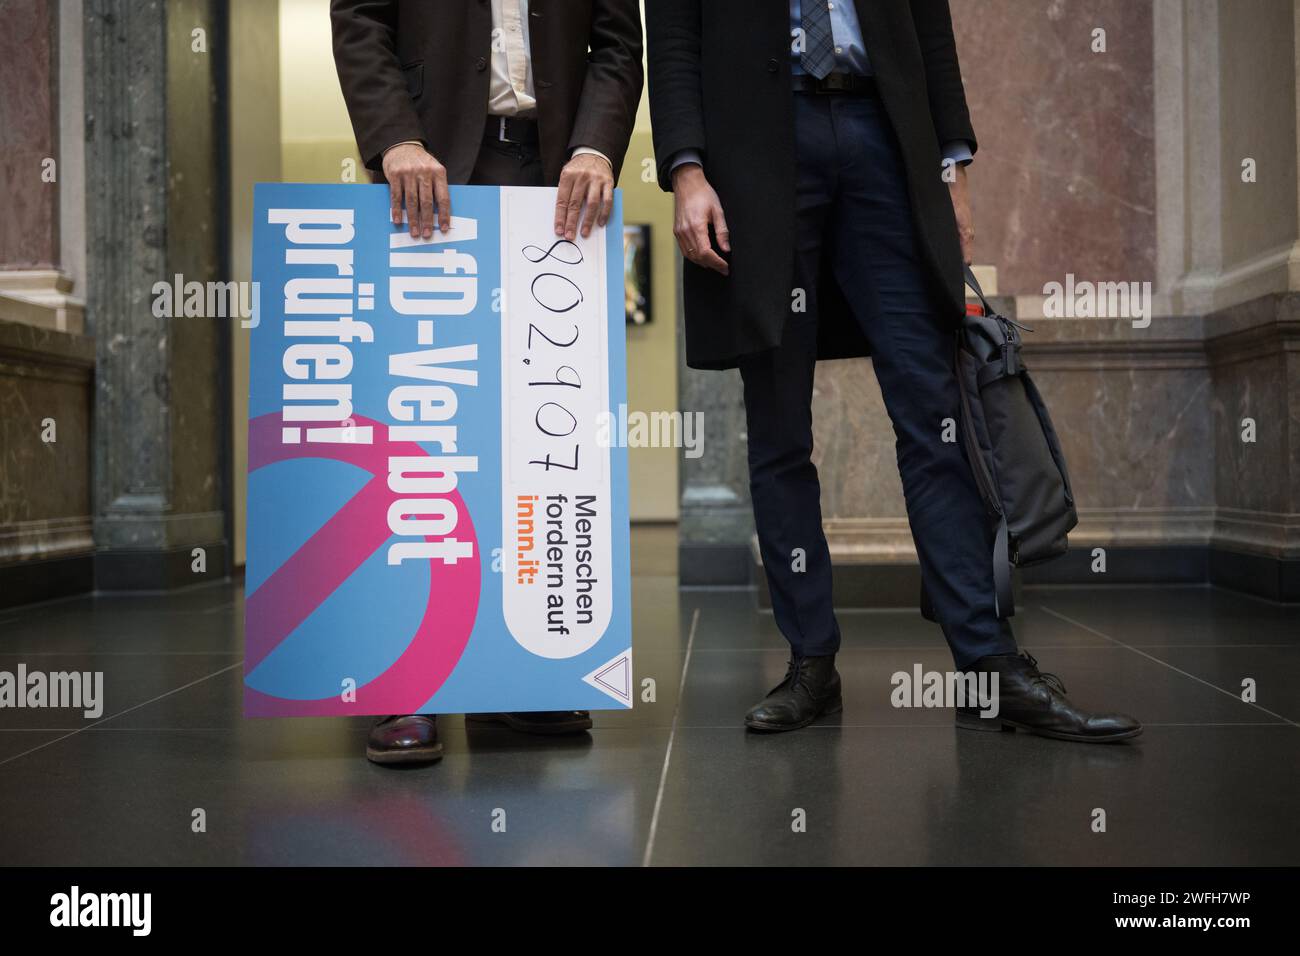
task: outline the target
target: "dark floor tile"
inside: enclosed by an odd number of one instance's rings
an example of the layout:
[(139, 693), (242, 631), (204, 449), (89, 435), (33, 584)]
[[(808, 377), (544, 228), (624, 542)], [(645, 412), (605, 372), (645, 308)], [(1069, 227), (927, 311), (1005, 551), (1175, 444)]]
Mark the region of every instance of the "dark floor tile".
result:
[(1261, 647), (1246, 645), (1221, 645), (1209, 647), (1181, 647), (1154, 648), (1147, 651), (1165, 662), (1238, 698), (1243, 694), (1243, 681), (1250, 678), (1255, 684), (1255, 706), (1250, 708), (1261, 722), (1281, 718), (1300, 723), (1300, 643), (1286, 647)]
[[(179, 727), (228, 727), (237, 710), (242, 670), (238, 657), (230, 653), (178, 654), (119, 654), (88, 651), (53, 654), (36, 653), (10, 654), (0, 649), (0, 670), (18, 676), (21, 663), (29, 676), (37, 671), (45, 675), (48, 684), (55, 674), (79, 675), (85, 694), (97, 680), (102, 680), (98, 716), (87, 716), (87, 707), (0, 708), (0, 729), (57, 727), (82, 730), (98, 721), (113, 718), (128, 726)], [(91, 701), (83, 697), (83, 706)]]
[[(1300, 641), (1300, 606), (1278, 604), (1234, 592), (1206, 587), (1141, 588), (1116, 587), (1108, 588), (1049, 588), (1026, 591), (1025, 603), (1074, 620), (1110, 638), (1137, 645), (1226, 644), (1274, 643), (1295, 644)], [(1082, 638), (1090, 632), (1081, 629), (1077, 635)]]
[[(372, 766), (363, 757), (364, 721), (252, 721), (233, 731), (92, 730), (25, 757), (0, 770), (0, 817), (10, 822), (0, 830), (0, 858), (7, 862), (76, 865), (239, 863), (267, 865), (639, 864), (662, 763), (666, 733), (611, 731), (574, 740), (546, 740), (495, 729), (467, 730), (452, 719), (441, 729), (447, 756), (437, 765), (397, 770)], [(206, 811), (207, 833), (190, 832), (193, 809)], [(495, 811), (505, 811), (505, 833), (492, 830)]]
[[(106, 718), (100, 725), (65, 711), (0, 710), (0, 859), (7, 863), (124, 864), (638, 864), (645, 850), (662, 775), (664, 787), (653, 858), (655, 863), (1296, 863), (1300, 853), (1291, 819), (1300, 771), (1300, 730), (1269, 715), (1299, 720), (1300, 611), (1208, 589), (1031, 589), (1013, 623), (1021, 643), (1061, 677), (1079, 702), (1132, 712), (1148, 724), (1144, 736), (1119, 747), (1071, 745), (1018, 734), (958, 733), (948, 711), (891, 706), (892, 673), (952, 666), (942, 634), (914, 610), (841, 612), (844, 712), (795, 735), (757, 736), (742, 730), (742, 714), (784, 675), (788, 646), (750, 591), (678, 589), (671, 535), (636, 532), (633, 606), (636, 709), (595, 712), (592, 734), (562, 739), (534, 738), (448, 714), (438, 720), (447, 756), (436, 766), (395, 771), (372, 766), (362, 756), (370, 719), (243, 720), (242, 707), (242, 588), (230, 585), (161, 595), (78, 598), (0, 613), (0, 669), (103, 670)], [(1259, 681), (1260, 707), (1237, 699), (1243, 676)], [(808, 832), (791, 833), (790, 812), (798, 806), (808, 812)], [(1094, 807), (1107, 809), (1108, 833), (1090, 831)], [(193, 809), (207, 811), (207, 833), (191, 832)], [(641, 702), (645, 679), (653, 679), (655, 702)], [(491, 827), (497, 809), (505, 810), (506, 832)]]
[(0, 731), (0, 793), (4, 792), (6, 775), (12, 774), (11, 768), (26, 754), (43, 748), (79, 729), (73, 726), (57, 726), (51, 721), (48, 726), (37, 729), (9, 729)]
[[(1256, 709), (1125, 648), (1111, 645), (1103, 647), (1059, 647), (1045, 649), (1039, 658), (1041, 669), (1059, 674), (1074, 701), (1094, 709), (1130, 713), (1147, 723), (1223, 723), (1246, 724), (1272, 720)], [(926, 708), (899, 708), (893, 707), (894, 673), (913, 674), (917, 664), (926, 671), (946, 672), (953, 666), (946, 649), (891, 649), (868, 653), (842, 652), (835, 661), (843, 683), (844, 708), (841, 714), (823, 719), (824, 724), (851, 726), (902, 725), (952, 725), (951, 711)], [(785, 653), (777, 651), (703, 653), (693, 656), (683, 697), (680, 725), (687, 727), (740, 727), (745, 712), (783, 678), (786, 668)]]
[(89, 651), (123, 653), (205, 653), (238, 651), (242, 643), (235, 625), (242, 617), (242, 602), (234, 585), (208, 586), (163, 595), (79, 597), (21, 610), (19, 614), (0, 623), (0, 653), (83, 653)]
[[(654, 842), (652, 864), (665, 865), (1285, 865), (1300, 859), (1300, 833), (1289, 823), (1300, 778), (1294, 727), (1156, 728), (1137, 745), (1073, 745), (1020, 734), (980, 734), (938, 725), (931, 729), (828, 728), (772, 737), (746, 735), (739, 731), (683, 729), (674, 740), (673, 765)], [(806, 811), (807, 832), (792, 832), (793, 812)], [(1106, 812), (1106, 833), (1091, 830), (1097, 807)]]
[[(239, 786), (241, 763), (231, 730), (171, 732), (90, 729), (0, 767), (0, 849), (0, 858), (10, 865), (172, 865), (240, 863), (245, 807), (249, 794)], [(204, 812), (207, 833), (192, 832), (195, 809)]]

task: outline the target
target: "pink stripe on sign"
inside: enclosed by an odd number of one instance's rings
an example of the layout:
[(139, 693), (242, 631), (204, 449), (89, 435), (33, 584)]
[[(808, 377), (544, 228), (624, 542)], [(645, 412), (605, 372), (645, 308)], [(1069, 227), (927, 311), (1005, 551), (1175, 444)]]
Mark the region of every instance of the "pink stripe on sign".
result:
[(392, 534), (387, 524), (386, 511), (393, 496), (382, 479), (373, 478), (273, 573), (246, 601), (246, 620), (256, 623), (256, 629), (246, 629), (245, 673), (250, 672), (366, 561)]
[[(246, 606), (246, 638), (245, 677), (391, 536), (387, 521), (387, 509), (397, 496), (386, 487), (389, 456), (432, 457), (418, 444), (407, 442), (316, 444), (282, 444), (282, 416), (276, 412), (249, 421), (249, 473), (279, 461), (301, 458), (318, 458), (348, 462), (375, 476), (249, 596)], [(430, 561), (431, 584), (423, 618), (403, 653), (386, 671), (358, 689), (356, 702), (344, 702), (339, 695), (310, 701), (279, 698), (245, 686), (245, 716), (333, 716), (415, 712), (441, 687), (463, 654), (476, 620), (481, 587), (478, 542), (469, 510), (458, 491), (446, 494), (461, 516), (455, 535), (473, 546), (476, 558), (451, 565)], [(354, 415), (357, 427), (372, 426), (376, 437), (386, 434), (385, 425)]]

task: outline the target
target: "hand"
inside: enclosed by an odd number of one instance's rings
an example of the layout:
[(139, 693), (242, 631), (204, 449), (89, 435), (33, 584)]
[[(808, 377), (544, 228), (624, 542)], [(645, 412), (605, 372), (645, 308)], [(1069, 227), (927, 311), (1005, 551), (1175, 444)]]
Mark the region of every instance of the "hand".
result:
[[(612, 212), (614, 181), (611, 165), (604, 157), (587, 153), (575, 156), (563, 167), (558, 187), (554, 224), (555, 234), (571, 241), (575, 239), (580, 227), (583, 238), (589, 237), (595, 225), (605, 227)], [(582, 214), (585, 206), (586, 212), (585, 222)]]
[(949, 185), (950, 196), (953, 204), (958, 230), (963, 260), (967, 266), (973, 263), (975, 235), (971, 211), (966, 166), (958, 165), (955, 170), (955, 178)]
[(674, 233), (683, 256), (695, 264), (718, 272), (724, 276), (729, 276), (729, 264), (714, 251), (709, 233), (711, 225), (720, 249), (730, 254), (729, 233), (718, 196), (705, 177), (702, 167), (696, 163), (686, 163), (674, 169), (672, 174), (675, 209)]
[(451, 229), (451, 209), (446, 168), (419, 144), (405, 143), (392, 147), (384, 153), (382, 163), (383, 173), (390, 186), (390, 201), (392, 220), (395, 225), (401, 226), (404, 203), (411, 237), (432, 238), (435, 218), (443, 234)]

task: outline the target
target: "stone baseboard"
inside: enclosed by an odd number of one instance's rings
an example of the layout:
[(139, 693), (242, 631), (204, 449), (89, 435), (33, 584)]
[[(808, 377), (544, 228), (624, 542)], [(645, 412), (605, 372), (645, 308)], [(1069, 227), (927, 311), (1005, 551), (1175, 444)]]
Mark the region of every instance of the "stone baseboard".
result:
[[(1300, 604), (1300, 560), (1192, 545), (1164, 547), (1108, 547), (1106, 574), (1093, 572), (1091, 551), (1079, 548), (1052, 562), (1015, 571), (1016, 603), (1022, 603), (1024, 587), (1072, 585), (1212, 585), (1279, 602)], [(837, 608), (916, 608), (919, 599), (920, 573), (916, 561), (848, 562), (841, 560), (834, 565), (833, 588)], [(765, 574), (749, 546), (682, 546), (680, 560), (681, 585), (687, 586), (748, 586), (755, 589), (758, 606), (769, 609), (771, 605)]]
[(94, 559), (90, 553), (76, 555), (27, 561), (0, 566), (0, 609), (9, 608), (91, 592), (94, 588)]
[(148, 550), (120, 549), (101, 550), (94, 555), (94, 590), (104, 592), (120, 592), (165, 591), (224, 579), (227, 575), (227, 546), (224, 541), (201, 546), (206, 550), (205, 569), (202, 573), (192, 571), (193, 547)]
[[(919, 609), (921, 588), (920, 566), (915, 563), (894, 562), (869, 564), (840, 562), (833, 565), (832, 579), (833, 601), (836, 608), (845, 610), (888, 609)], [(752, 565), (750, 585), (754, 588), (757, 606), (765, 610), (771, 610), (771, 596), (761, 564)], [(1016, 571), (1013, 575), (1013, 596), (1017, 605), (1023, 604), (1023, 575)]]
[(206, 568), (202, 574), (192, 571), (192, 547), (163, 550), (112, 550), (22, 561), (0, 565), (0, 610), (71, 596), (101, 592), (160, 592), (221, 580), (227, 577), (227, 547), (225, 543), (206, 544)]
[(684, 586), (747, 586), (751, 584), (751, 553), (747, 544), (697, 544), (681, 542), (678, 549), (678, 567), (679, 583)]
[(1287, 603), (1300, 603), (1300, 558), (1282, 558), (1214, 548), (1209, 554), (1209, 579), (1214, 585), (1246, 593), (1269, 600)]

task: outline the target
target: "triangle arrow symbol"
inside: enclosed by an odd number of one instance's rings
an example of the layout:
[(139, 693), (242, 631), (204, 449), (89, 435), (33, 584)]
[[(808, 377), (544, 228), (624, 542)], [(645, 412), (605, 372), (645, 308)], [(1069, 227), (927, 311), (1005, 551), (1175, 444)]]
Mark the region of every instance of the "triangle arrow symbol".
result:
[(631, 649), (629, 648), (583, 677), (583, 681), (618, 701), (625, 707), (631, 707), (632, 669)]

